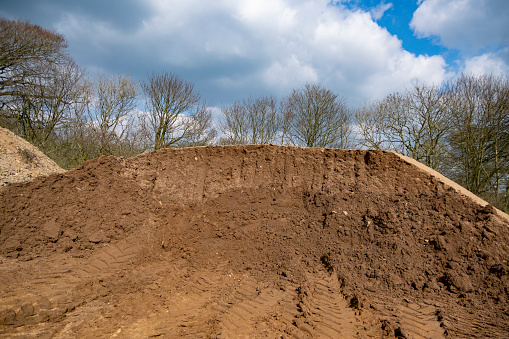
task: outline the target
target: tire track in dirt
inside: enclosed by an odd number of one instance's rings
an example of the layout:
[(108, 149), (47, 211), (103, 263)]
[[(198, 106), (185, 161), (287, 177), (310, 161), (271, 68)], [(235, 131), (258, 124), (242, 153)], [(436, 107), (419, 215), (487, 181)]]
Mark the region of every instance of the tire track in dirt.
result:
[(232, 283), (233, 277), (225, 274), (227, 262), (222, 262), (211, 268), (201, 268), (190, 274), (183, 280), (179, 281), (174, 291), (170, 292), (167, 297), (166, 308), (146, 317), (141, 318), (132, 325), (122, 329), (119, 333), (119, 337), (179, 337), (202, 338), (215, 337), (218, 310), (221, 304), (218, 296), (224, 293)]
[(284, 288), (278, 288), (262, 284), (248, 274), (232, 273), (228, 271), (228, 262), (224, 262), (215, 267), (199, 269), (186, 278), (168, 300), (169, 308), (165, 311), (160, 311), (156, 314), (141, 319), (131, 326), (124, 328), (119, 332), (119, 336), (128, 336), (149, 337), (153, 336), (172, 337), (190, 337), (238, 338), (255, 337), (262, 333), (270, 337), (287, 337), (290, 332), (287, 328), (296, 326), (290, 325), (298, 314), (296, 303), (296, 289), (294, 285), (289, 284)]
[[(21, 266), (9, 266), (10, 262), (5, 262), (0, 273), (2, 282), (0, 285), (4, 294), (0, 301), (0, 325), (4, 325), (0, 330), (0, 335), (11, 328), (18, 328), (22, 326), (36, 326), (41, 323), (61, 320), (65, 314), (73, 310), (77, 304), (69, 287), (69, 283), (74, 280), (69, 274), (70, 270), (62, 267), (57, 268), (47, 263), (41, 263), (35, 266), (28, 262)], [(18, 273), (12, 270), (18, 270)]]
[(209, 337), (214, 330), (213, 325), (215, 312), (212, 308), (215, 296), (219, 291), (222, 284), (222, 277), (215, 272), (211, 272), (207, 270), (200, 270), (197, 274), (191, 277), (186, 283), (183, 290), (172, 299), (172, 310), (168, 313), (172, 320), (157, 328), (164, 331), (169, 337)]
[(466, 312), (456, 313), (448, 312), (444, 317), (444, 324), (448, 334), (452, 337), (467, 338), (465, 337), (474, 338), (509, 338), (509, 321), (506, 321), (505, 332), (500, 326), (496, 326), (489, 315), (480, 315), (476, 313), (465, 311)]
[[(29, 263), (23, 268), (18, 268), (20, 273), (13, 271), (2, 275), (0, 285), (7, 287), (4, 291), (11, 291), (12, 299), (7, 292), (0, 301), (0, 325), (34, 327), (35, 334), (39, 330), (45, 333), (46, 329), (45, 323), (59, 321), (77, 308), (105, 293), (98, 284), (87, 285), (90, 281), (102, 279), (111, 274), (118, 268), (125, 268), (125, 264), (133, 260), (139, 252), (139, 248), (127, 240), (123, 240), (115, 244), (108, 244), (90, 257), (83, 261), (76, 258), (68, 260), (73, 264), (62, 262), (61, 266), (56, 266), (46, 263), (31, 267)], [(27, 291), (38, 291), (35, 293), (27, 293)], [(75, 266), (75, 261), (82, 262)]]
[(288, 308), (282, 306), (290, 303), (296, 294), (293, 289), (278, 289), (264, 286), (249, 276), (245, 276), (241, 280), (234, 292), (227, 299), (227, 303), (223, 307), (222, 314), (217, 317), (220, 332), (217, 338), (238, 338), (254, 336), (258, 333), (263, 333), (281, 336), (285, 328), (284, 323), (295, 316), (297, 312), (288, 312)]
[[(6, 325), (6, 327), (1, 326), (0, 337), (3, 330), (8, 330), (8, 327), (12, 327), (17, 328), (21, 326), (28, 327), (33, 326), (38, 327), (39, 324), (51, 321), (58, 321), (64, 318), (65, 314), (74, 310), (77, 304), (71, 292), (64, 288), (55, 288), (56, 284), (49, 284), (44, 290), (33, 293), (27, 292), (36, 289), (30, 285), (26, 285), (20, 290), (25, 293), (19, 293), (17, 298), (2, 298), (0, 305), (0, 325)], [(41, 330), (48, 326), (43, 325)]]
[(117, 243), (109, 244), (90, 257), (82, 266), (77, 268), (76, 272), (80, 278), (87, 278), (106, 273), (110, 270), (121, 267), (128, 263), (132, 262), (141, 249), (139, 247), (134, 240), (126, 238)]
[(350, 303), (345, 298), (341, 292), (341, 287), (335, 275), (331, 275), (321, 271), (312, 274), (308, 274), (308, 284), (298, 287), (298, 308), (302, 314), (296, 319), (295, 324), (299, 331), (291, 333), (295, 338), (351, 338), (356, 337), (362, 323), (354, 309), (350, 307)]
[(406, 302), (405, 303), (397, 306), (397, 314), (401, 328), (397, 329), (395, 335), (404, 335), (402, 336), (418, 339), (440, 339), (445, 338), (444, 330), (440, 325), (438, 318), (437, 308), (431, 305), (420, 305), (416, 303)]

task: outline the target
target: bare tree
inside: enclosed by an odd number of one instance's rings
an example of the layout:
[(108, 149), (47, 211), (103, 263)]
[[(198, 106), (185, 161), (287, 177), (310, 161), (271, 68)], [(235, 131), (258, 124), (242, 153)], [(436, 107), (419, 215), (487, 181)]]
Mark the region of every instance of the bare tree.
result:
[(43, 147), (54, 131), (65, 123), (67, 116), (71, 110), (80, 109), (89, 101), (87, 88), (89, 85), (84, 72), (70, 59), (65, 63), (46, 65), (44, 72), (49, 76), (46, 78), (34, 78), (31, 82), (24, 85), (24, 90), (19, 92), (14, 99), (11, 111), (15, 114), (18, 124), (18, 133), (39, 147)]
[(66, 169), (74, 168), (80, 165), (87, 160), (94, 158), (97, 154), (96, 139), (96, 134), (90, 119), (88, 112), (90, 107), (93, 94), (93, 87), (91, 83), (85, 82), (81, 89), (83, 100), (72, 105), (69, 112), (66, 116), (65, 121), (57, 132), (58, 138), (53, 145), (53, 149), (49, 149), (46, 153), (51, 153), (51, 158), (57, 162), (62, 167)]
[(154, 149), (158, 149), (172, 146), (187, 145), (187, 141), (191, 139), (198, 140), (202, 136), (193, 133), (202, 133), (208, 129), (203, 126), (197, 129), (197, 126), (203, 125), (206, 121), (197, 122), (197, 119), (204, 118), (210, 123), (210, 116), (201, 110), (205, 106), (202, 102), (201, 97), (194, 89), (194, 85), (184, 80), (177, 75), (165, 72), (161, 74), (155, 74), (149, 77), (148, 81), (142, 84), (147, 106), (148, 116), (144, 125), (147, 133), (152, 136)]
[(199, 102), (196, 106), (187, 116), (182, 117), (189, 132), (186, 137), (177, 142), (175, 145), (179, 147), (191, 147), (208, 145), (213, 142), (217, 135), (215, 128), (213, 127), (212, 116), (212, 109), (204, 102)]
[(407, 97), (408, 111), (411, 117), (413, 124), (410, 135), (414, 140), (413, 152), (414, 158), (428, 166), (435, 169), (443, 169), (442, 162), (447, 153), (446, 138), (451, 128), (451, 116), (449, 108), (449, 104), (451, 97), (447, 89), (432, 85), (431, 86), (415, 83), (411, 91), (407, 93)]
[(108, 78), (103, 76), (98, 79), (96, 89), (95, 119), (98, 127), (99, 147), (98, 153), (101, 155), (108, 154), (113, 154), (112, 145), (118, 141), (126, 141), (132, 122), (130, 114), (136, 107), (137, 103), (137, 84), (126, 75), (122, 75)]
[(19, 134), (48, 152), (46, 145), (51, 138), (56, 138), (56, 133), (61, 132), (72, 111), (82, 110), (88, 107), (90, 85), (84, 73), (66, 53), (67, 44), (63, 36), (24, 21), (12, 21), (0, 18), (0, 105), (2, 109), (2, 114), (14, 123), (13, 129)]
[(230, 105), (225, 105), (220, 108), (224, 119), (220, 124), (220, 129), (223, 135), (219, 143), (226, 144), (248, 144), (248, 140), (249, 128), (248, 123), (247, 110), (242, 102), (236, 101)]
[(381, 150), (386, 149), (390, 149), (390, 146), (387, 142), (384, 131), (386, 130), (384, 116), (380, 110), (383, 106), (380, 102), (368, 103), (370, 102), (364, 102), (355, 112), (355, 120), (360, 138), (359, 144), (369, 149)]
[(345, 148), (350, 145), (350, 139), (351, 131), (349, 111), (344, 100), (339, 98), (337, 94), (317, 84), (306, 84), (304, 87), (293, 91), (286, 99), (283, 106), (284, 115), (288, 121), (287, 136), (290, 142), (297, 145), (312, 147), (328, 147)]
[(461, 75), (454, 85), (454, 101), (452, 106), (454, 129), (450, 139), (454, 160), (457, 166), (456, 179), (468, 189), (476, 194), (492, 191), (498, 197), (504, 181), (508, 183), (509, 167), (509, 81), (507, 77), (499, 77), (491, 75), (476, 76), (470, 75)]
[(396, 93), (388, 95), (385, 99), (364, 106), (356, 112), (356, 122), (363, 139), (360, 143), (368, 148), (381, 149), (389, 149), (409, 156), (435, 169), (443, 166), (443, 160), (447, 148), (446, 138), (451, 126), (449, 105), (450, 95), (446, 89), (436, 86), (429, 86), (415, 83), (412, 89), (403, 93)]
[(88, 89), (82, 89), (83, 93), (88, 92), (89, 102), (79, 106), (72, 106), (63, 124), (58, 130), (58, 138), (53, 145), (54, 149), (49, 151), (54, 155), (54, 159), (62, 166), (66, 168), (71, 168), (81, 165), (84, 161), (94, 158), (99, 155), (134, 156), (144, 151), (137, 116), (133, 111), (135, 110), (137, 85), (129, 77), (122, 75), (109, 77), (101, 76), (93, 88), (91, 84)]
[(67, 63), (68, 58), (65, 53), (67, 45), (63, 36), (47, 30), (39, 26), (33, 25), (25, 21), (12, 21), (0, 17), (0, 108), (11, 105), (13, 101), (21, 95), (25, 95), (27, 91), (33, 91), (35, 86), (45, 85), (43, 79), (47, 80), (51, 75), (54, 64)]
[(223, 114), (224, 119), (220, 126), (220, 128), (224, 136), (221, 142), (225, 144), (263, 144), (276, 143), (282, 131), (282, 117), (275, 97), (271, 96), (266, 96), (255, 99), (250, 98), (241, 102), (237, 101), (228, 106), (223, 106), (221, 110)]

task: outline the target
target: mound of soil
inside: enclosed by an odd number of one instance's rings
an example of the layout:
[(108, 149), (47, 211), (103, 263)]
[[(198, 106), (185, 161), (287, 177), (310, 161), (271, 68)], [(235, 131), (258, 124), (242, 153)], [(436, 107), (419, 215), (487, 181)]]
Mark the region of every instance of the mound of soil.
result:
[(47, 175), (55, 173), (62, 173), (66, 171), (60, 167), (52, 160), (39, 150), (39, 149), (20, 137), (17, 136), (7, 129), (0, 127), (0, 188), (9, 183), (16, 183), (29, 181), (40, 175)]
[(38, 178), (28, 183), (7, 185), (0, 193), (0, 336), (69, 338), (98, 337), (316, 338), (385, 337), (391, 338), (509, 337), (508, 286), (509, 223), (506, 215), (487, 204), (475, 200), (409, 160), (389, 152), (321, 149), (254, 145), (250, 146), (218, 146), (161, 150), (125, 160), (113, 157), (101, 157), (65, 173)]

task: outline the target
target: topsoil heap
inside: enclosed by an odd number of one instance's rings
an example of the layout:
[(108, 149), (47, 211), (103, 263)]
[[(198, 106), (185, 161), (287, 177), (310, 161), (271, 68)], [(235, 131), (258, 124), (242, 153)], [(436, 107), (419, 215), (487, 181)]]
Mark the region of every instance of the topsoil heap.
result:
[(507, 216), (429, 171), (391, 152), (323, 149), (253, 145), (249, 146), (215, 146), (181, 149), (164, 149), (128, 159), (101, 157), (65, 173), (41, 177), (25, 184), (10, 184), (0, 189), (0, 336), (11, 337), (99, 338), (114, 337), (310, 338), (386, 337), (390, 338), (509, 337), (509, 233)]

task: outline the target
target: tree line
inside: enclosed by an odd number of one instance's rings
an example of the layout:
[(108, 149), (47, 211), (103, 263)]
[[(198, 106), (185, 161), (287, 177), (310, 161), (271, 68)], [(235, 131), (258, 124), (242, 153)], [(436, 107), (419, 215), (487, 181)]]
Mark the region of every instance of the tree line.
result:
[[(89, 159), (102, 155), (132, 156), (148, 150), (174, 146), (192, 146), (208, 144), (215, 138), (215, 131), (212, 126), (211, 109), (203, 100), (192, 84), (172, 73), (152, 74), (143, 83), (139, 84), (126, 75), (100, 76), (94, 83), (89, 79), (85, 71), (77, 65), (67, 52), (67, 44), (63, 36), (24, 21), (13, 21), (0, 18), (0, 123), (37, 146), (64, 168), (72, 168)], [(138, 110), (139, 105), (145, 103), (146, 111)]]
[(506, 211), (509, 207), (509, 83), (508, 76), (462, 74), (448, 83), (437, 85), (415, 83), (407, 90), (390, 94), (383, 99), (365, 103), (357, 108), (349, 107), (343, 97), (319, 84), (309, 83), (292, 91), (281, 100), (274, 96), (249, 97), (221, 107), (221, 121), (216, 125), (212, 120), (212, 109), (191, 83), (170, 72), (149, 75), (139, 84), (126, 75), (100, 76), (93, 83), (68, 54), (65, 37), (24, 21), (13, 21), (0, 18), (0, 123), (36, 145), (64, 168), (76, 167), (87, 160), (102, 155), (133, 156), (146, 151), (169, 147), (181, 147), (214, 144), (272, 144), (311, 147), (360, 148), (395, 151), (411, 157), (442, 173)]
[(438, 171), (497, 206), (507, 211), (509, 207), (509, 82), (508, 76), (482, 75), (478, 76), (462, 74), (454, 80), (441, 86), (435, 85), (416, 84), (410, 89), (402, 93), (391, 94), (381, 100), (367, 104), (356, 111), (355, 118), (359, 132), (361, 145), (367, 148), (392, 150), (411, 157)]

